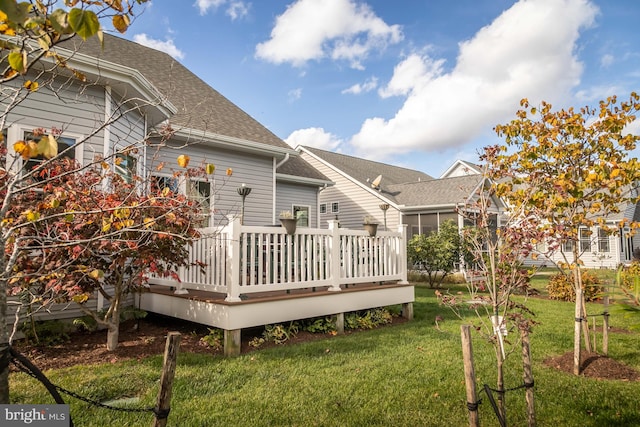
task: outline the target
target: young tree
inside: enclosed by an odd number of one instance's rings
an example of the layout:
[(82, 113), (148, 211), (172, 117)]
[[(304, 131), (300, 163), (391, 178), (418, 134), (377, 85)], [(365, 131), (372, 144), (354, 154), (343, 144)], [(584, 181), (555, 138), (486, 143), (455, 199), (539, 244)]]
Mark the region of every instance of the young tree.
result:
[[(41, 175), (49, 177), (43, 185), (35, 190), (18, 194), (6, 216), (17, 237), (5, 249), (16, 253), (14, 274), (10, 281), (10, 294), (29, 294), (29, 301), (37, 301), (45, 308), (49, 302), (75, 302), (100, 325), (107, 327), (107, 350), (114, 350), (118, 343), (119, 324), (122, 304), (127, 295), (140, 289), (149, 274), (177, 277), (177, 268), (188, 267), (188, 243), (199, 236), (196, 227), (201, 217), (197, 203), (171, 191), (156, 185), (144, 192), (138, 191), (137, 186), (143, 180), (134, 179), (129, 183), (118, 175), (91, 168), (79, 172), (80, 166), (67, 159), (63, 159), (42, 170)], [(98, 313), (86, 308), (85, 303), (92, 298), (96, 290), (107, 300), (106, 312)], [(190, 169), (180, 176), (204, 175), (203, 169)]]
[[(101, 20), (109, 19), (115, 29), (123, 33), (136, 13), (134, 5), (143, 4), (147, 0), (79, 0), (59, 2), (0, 0), (0, 84), (0, 130), (4, 131), (11, 116), (27, 98), (55, 81), (59, 75), (67, 84), (74, 79), (82, 83), (87, 77), (71, 67), (69, 61), (55, 52), (55, 46), (77, 36), (83, 39), (102, 35)], [(22, 217), (28, 223), (39, 224), (48, 208), (42, 202), (38, 187), (46, 186), (50, 177), (41, 175), (57, 159), (63, 157), (71, 148), (60, 148), (58, 141), (60, 130), (53, 130), (36, 140), (28, 141), (24, 140), (6, 141), (4, 135), (0, 133), (0, 155), (2, 162), (0, 174), (0, 243), (4, 250), (0, 262), (0, 367), (0, 403), (9, 403), (8, 366), (9, 331), (6, 323), (7, 305), (7, 290), (18, 274), (16, 263), (21, 256), (33, 250), (23, 243), (31, 239), (21, 234), (29, 228), (12, 223)], [(119, 110), (101, 125), (97, 125), (94, 131), (82, 143), (103, 130), (109, 124), (119, 119), (126, 111)], [(9, 145), (25, 161), (18, 163), (7, 158)], [(16, 206), (17, 201), (31, 204), (18, 214)], [(29, 160), (39, 156), (39, 166), (33, 167)], [(43, 261), (40, 267), (43, 273), (48, 265)], [(52, 204), (62, 203), (53, 199)], [(55, 88), (48, 88), (55, 94)]]
[[(525, 215), (522, 209), (509, 211), (503, 214), (495, 209), (496, 203), (496, 184), (487, 179), (484, 185), (479, 187), (475, 195), (459, 208), (459, 212), (469, 225), (462, 230), (462, 246), (474, 268), (482, 280), (467, 282), (468, 293), (463, 296), (437, 293), (442, 302), (453, 309), (461, 318), (464, 310), (471, 309), (477, 313), (478, 323), (474, 328), (494, 346), (496, 361), (496, 382), (498, 390), (504, 390), (504, 365), (507, 358), (520, 343), (519, 339), (512, 341), (510, 346), (505, 337), (508, 331), (529, 331), (533, 324), (531, 313), (524, 303), (518, 302), (512, 298), (514, 294), (526, 294), (531, 273), (521, 265), (535, 247), (535, 242), (541, 238), (536, 216), (529, 214)], [(502, 420), (506, 418), (505, 396), (502, 392), (498, 397), (498, 405)], [(488, 147), (481, 159), (485, 161), (494, 155), (496, 148)], [(485, 166), (484, 176), (488, 174)]]
[(457, 224), (452, 220), (448, 220), (441, 223), (439, 231), (426, 235), (422, 234), (418, 235), (414, 235), (408, 244), (408, 256), (411, 262), (415, 264), (420, 263), (422, 267), (427, 273), (429, 284), (431, 288), (440, 286), (446, 276), (450, 274), (454, 269), (456, 263), (460, 261), (460, 236)]
[[(496, 148), (494, 155), (488, 157), (491, 177), (504, 178), (497, 189), (497, 194), (507, 200), (512, 208), (526, 216), (535, 213), (552, 249), (563, 245), (572, 247), (571, 254), (560, 267), (572, 272), (576, 297), (574, 339), (574, 373), (579, 375), (581, 351), (581, 325), (587, 326), (581, 279), (581, 251), (579, 243), (579, 231), (582, 227), (587, 230), (596, 225), (606, 230), (605, 219), (608, 215), (619, 212), (621, 207), (638, 201), (634, 188), (640, 177), (640, 165), (637, 159), (628, 157), (640, 137), (625, 132), (625, 127), (635, 120), (635, 114), (640, 108), (640, 97), (633, 92), (627, 101), (619, 103), (615, 96), (600, 102), (598, 108), (584, 107), (577, 111), (572, 108), (553, 111), (550, 104), (543, 101), (540, 108), (532, 107), (526, 99), (521, 100), (522, 109), (517, 112), (517, 118), (507, 124), (496, 126), (497, 135), (505, 139), (505, 144)], [(607, 231), (616, 233), (617, 227)]]

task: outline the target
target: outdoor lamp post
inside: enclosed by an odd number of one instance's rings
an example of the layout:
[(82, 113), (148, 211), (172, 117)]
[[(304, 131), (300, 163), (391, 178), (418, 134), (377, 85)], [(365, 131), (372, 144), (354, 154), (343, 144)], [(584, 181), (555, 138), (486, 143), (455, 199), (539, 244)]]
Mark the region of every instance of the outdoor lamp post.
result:
[(241, 225), (244, 225), (245, 202), (246, 197), (250, 194), (252, 189), (249, 187), (247, 187), (245, 183), (242, 183), (240, 187), (237, 190), (238, 194), (240, 195), (242, 200), (241, 209), (241, 214), (240, 221)]
[(387, 230), (387, 218), (386, 216), (388, 208), (389, 210), (390, 205), (385, 203), (386, 204), (380, 204), (379, 207), (383, 212), (384, 220), (384, 228), (386, 232)]

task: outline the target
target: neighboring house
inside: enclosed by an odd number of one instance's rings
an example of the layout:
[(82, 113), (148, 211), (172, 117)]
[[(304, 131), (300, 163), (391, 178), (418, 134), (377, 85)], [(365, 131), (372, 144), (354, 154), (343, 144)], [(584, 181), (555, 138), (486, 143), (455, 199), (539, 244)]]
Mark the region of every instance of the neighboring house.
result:
[(461, 176), (473, 175), (482, 174), (482, 166), (466, 161), (462, 160), (456, 160), (439, 178), (447, 178)]
[[(416, 234), (427, 234), (437, 230), (442, 222), (448, 220), (455, 220), (461, 229), (464, 225), (464, 221), (458, 210), (473, 199), (478, 188), (486, 182), (479, 172), (479, 167), (466, 162), (458, 161), (448, 171), (445, 178), (435, 179), (422, 172), (310, 147), (301, 146), (297, 148), (303, 158), (336, 184), (320, 193), (320, 218), (323, 225), (327, 220), (336, 218), (340, 220), (340, 225), (349, 228), (361, 228), (364, 215), (374, 217), (380, 224), (384, 223), (385, 213), (380, 206), (388, 206), (386, 213), (387, 228), (394, 229), (400, 224), (406, 224), (409, 239)], [(498, 199), (493, 202), (496, 214), (505, 207)]]
[[(602, 226), (595, 226), (590, 228), (584, 227), (580, 228), (578, 234), (578, 242), (581, 260), (585, 268), (616, 268), (622, 264), (627, 264), (632, 261), (634, 249), (640, 247), (640, 236), (628, 226), (618, 229), (619, 225), (623, 220), (628, 224), (632, 222), (640, 223), (640, 204), (629, 204), (621, 207), (620, 213), (613, 214), (606, 218), (603, 225), (612, 228), (618, 228), (617, 234), (610, 234)], [(525, 263), (529, 265), (547, 266), (560, 262), (573, 262), (573, 246), (572, 242), (562, 244), (558, 250), (545, 257), (548, 247), (544, 241), (538, 245), (536, 257), (527, 259)]]
[[(640, 237), (633, 233), (629, 227), (625, 227), (619, 230), (617, 234), (608, 234), (603, 227), (596, 226), (589, 229), (585, 227), (579, 230), (578, 243), (581, 254), (581, 260), (587, 268), (615, 268), (621, 264), (629, 263), (633, 257), (633, 249), (640, 245)], [(535, 259), (531, 256), (524, 262), (528, 265), (550, 265), (560, 262), (573, 262), (572, 243), (562, 244), (560, 248), (551, 254), (547, 254), (548, 244), (540, 241), (537, 248)], [(627, 223), (640, 221), (640, 206), (635, 204), (629, 204), (620, 207), (620, 213), (609, 215), (605, 220), (603, 226), (617, 228), (622, 221)], [(482, 174), (482, 167), (469, 162), (457, 160), (440, 178), (478, 174)]]

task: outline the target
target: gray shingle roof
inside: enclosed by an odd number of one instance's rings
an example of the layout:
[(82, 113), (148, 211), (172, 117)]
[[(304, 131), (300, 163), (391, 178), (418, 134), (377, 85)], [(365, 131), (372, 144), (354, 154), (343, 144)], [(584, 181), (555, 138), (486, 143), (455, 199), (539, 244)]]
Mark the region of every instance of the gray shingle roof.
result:
[(427, 181), (390, 185), (388, 190), (394, 193), (397, 203), (407, 206), (424, 206), (451, 205), (465, 202), (484, 177), (476, 174), (477, 175), (471, 175), (439, 179), (434, 179)]
[(104, 48), (101, 49), (95, 36), (83, 43), (80, 38), (74, 38), (63, 46), (113, 63), (123, 65), (137, 70), (141, 73), (178, 108), (177, 114), (170, 120), (173, 126), (200, 130), (277, 147), (290, 148), (286, 143), (166, 53), (112, 35), (104, 34)]
[(300, 157), (295, 156), (291, 156), (287, 162), (286, 162), (277, 169), (277, 173), (314, 179), (330, 182), (329, 178), (328, 178)]
[(346, 155), (332, 152), (311, 147), (303, 146), (303, 148), (335, 167), (352, 178), (368, 186), (379, 175), (383, 175), (380, 186), (383, 193), (392, 185), (409, 182), (432, 180), (433, 178), (425, 173), (405, 168)]

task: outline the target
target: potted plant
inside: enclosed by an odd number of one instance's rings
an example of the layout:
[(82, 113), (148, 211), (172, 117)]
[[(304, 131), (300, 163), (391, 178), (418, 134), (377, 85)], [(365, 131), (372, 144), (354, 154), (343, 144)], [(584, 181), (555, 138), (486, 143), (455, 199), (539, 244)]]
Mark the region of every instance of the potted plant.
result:
[(378, 224), (375, 220), (375, 218), (369, 216), (365, 216), (364, 219), (363, 224), (364, 228), (368, 233), (372, 238), (376, 235), (377, 231)]
[(293, 235), (296, 230), (297, 221), (291, 211), (281, 211), (279, 218), (282, 225), (285, 229), (288, 235)]

